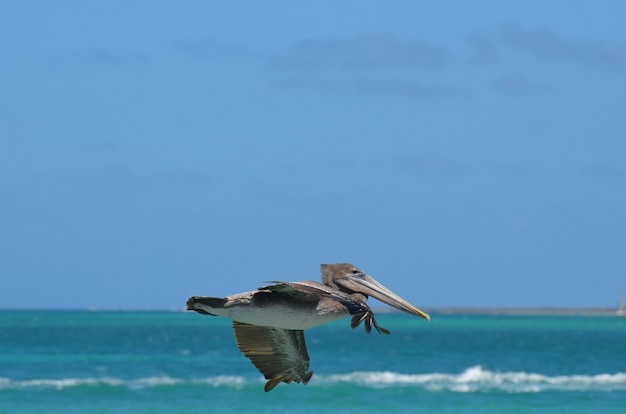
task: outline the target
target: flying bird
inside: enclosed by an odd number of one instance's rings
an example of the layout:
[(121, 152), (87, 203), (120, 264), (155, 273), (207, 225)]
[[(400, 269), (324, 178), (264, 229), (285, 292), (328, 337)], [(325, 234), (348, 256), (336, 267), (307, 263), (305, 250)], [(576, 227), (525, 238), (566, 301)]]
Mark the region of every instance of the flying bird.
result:
[(187, 309), (208, 315), (232, 318), (235, 338), (239, 349), (267, 379), (264, 389), (268, 392), (281, 382), (289, 383), (293, 381), (308, 384), (313, 372), (308, 370), (310, 362), (304, 337), (304, 330), (352, 315), (351, 327), (356, 328), (362, 321), (367, 332), (371, 332), (372, 326), (380, 333), (388, 335), (389, 331), (379, 326), (366, 300), (371, 296), (397, 309), (430, 320), (429, 316), (388, 289), (354, 265), (346, 263), (321, 264), (321, 283), (313, 281), (291, 282), (272, 281), (270, 285), (252, 291), (219, 298), (215, 297), (193, 296), (186, 301)]

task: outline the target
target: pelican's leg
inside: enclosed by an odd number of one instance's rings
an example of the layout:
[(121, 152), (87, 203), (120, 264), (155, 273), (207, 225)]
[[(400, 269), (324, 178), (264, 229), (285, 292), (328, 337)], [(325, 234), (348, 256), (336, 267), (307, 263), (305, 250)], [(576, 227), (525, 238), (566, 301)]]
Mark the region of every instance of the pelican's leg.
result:
[(353, 316), (351, 322), (351, 326), (353, 329), (359, 326), (361, 322), (365, 321), (365, 329), (367, 333), (371, 333), (372, 324), (378, 332), (382, 334), (388, 334), (391, 332), (386, 329), (379, 326), (376, 320), (373, 312), (369, 308), (364, 312), (360, 313)]

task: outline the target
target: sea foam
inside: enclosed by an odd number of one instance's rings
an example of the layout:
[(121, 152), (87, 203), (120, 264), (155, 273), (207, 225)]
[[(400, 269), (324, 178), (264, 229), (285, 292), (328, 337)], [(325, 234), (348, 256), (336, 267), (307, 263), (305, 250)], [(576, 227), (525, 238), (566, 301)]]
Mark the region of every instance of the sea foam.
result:
[(175, 378), (167, 376), (157, 376), (125, 380), (116, 378), (105, 377), (97, 378), (69, 378), (47, 379), (14, 380), (0, 377), (0, 390), (7, 389), (55, 389), (59, 390), (68, 388), (79, 387), (96, 387), (100, 386), (119, 387), (126, 387), (132, 389), (139, 389), (159, 387), (168, 387), (182, 385), (207, 385), (215, 387), (226, 386), (239, 386), (245, 383), (245, 377), (229, 376), (219, 376), (194, 379), (189, 379)]
[[(312, 387), (343, 383), (372, 388), (401, 387), (416, 387), (432, 392), (440, 392), (444, 391), (465, 393), (480, 392), (532, 393), (551, 391), (571, 392), (580, 391), (597, 391), (601, 392), (626, 391), (626, 373), (607, 373), (595, 375), (566, 375), (550, 376), (538, 373), (516, 372), (500, 372), (487, 370), (479, 366), (473, 366), (457, 374), (437, 373), (410, 374), (386, 371), (358, 371), (344, 374), (316, 375), (308, 386)], [(156, 376), (132, 379), (123, 379), (107, 377), (95, 378), (69, 378), (16, 380), (0, 377), (0, 390), (13, 389), (31, 390), (50, 389), (58, 390), (75, 387), (125, 387), (132, 390), (157, 387), (200, 386), (240, 388), (247, 385), (256, 387), (263, 378), (253, 380), (249, 377), (237, 376), (216, 376), (200, 378), (176, 378), (168, 376)]]
[(550, 376), (538, 373), (516, 372), (498, 372), (486, 370), (479, 366), (473, 366), (457, 374), (441, 373), (407, 374), (384, 371), (377, 371), (371, 372), (363, 371), (325, 376), (322, 380), (327, 383), (351, 383), (371, 387), (410, 386), (422, 387), (429, 391), (476, 392), (488, 392), (497, 391), (513, 393), (525, 392), (564, 391), (626, 391), (626, 373), (622, 373), (590, 375), (570, 375)]

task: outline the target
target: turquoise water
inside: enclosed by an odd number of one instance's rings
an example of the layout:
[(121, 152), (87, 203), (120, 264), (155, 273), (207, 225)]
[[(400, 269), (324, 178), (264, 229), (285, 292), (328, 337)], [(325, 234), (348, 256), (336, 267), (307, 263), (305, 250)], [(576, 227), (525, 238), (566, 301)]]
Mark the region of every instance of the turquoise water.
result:
[(2, 311), (0, 315), (0, 413), (191, 413), (244, 412), (267, 413), (294, 411), (305, 413), (333, 412), (342, 413), (382, 412), (391, 413), (626, 413), (626, 318), (605, 317), (436, 315), (428, 322), (404, 314), (378, 314), (379, 325), (391, 330), (391, 335), (366, 334), (363, 329), (350, 330), (348, 319), (305, 331), (314, 376), (309, 384), (280, 384), (271, 393), (263, 393), (264, 379), (236, 347), (228, 319), (179, 312), (86, 312)]

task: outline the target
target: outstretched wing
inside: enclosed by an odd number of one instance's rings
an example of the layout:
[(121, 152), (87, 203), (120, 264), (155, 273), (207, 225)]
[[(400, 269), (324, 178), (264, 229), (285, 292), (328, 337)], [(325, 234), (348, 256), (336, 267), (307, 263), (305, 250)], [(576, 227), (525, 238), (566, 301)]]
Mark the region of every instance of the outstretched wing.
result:
[(317, 298), (321, 296), (330, 298), (344, 305), (348, 310), (351, 315), (360, 314), (370, 310), (368, 306), (364, 301), (345, 293), (315, 281), (291, 282), (272, 281), (273, 285), (265, 286), (259, 289), (297, 296), (297, 295)]
[(271, 391), (280, 382), (290, 383), (291, 381), (308, 383), (313, 373), (308, 371), (310, 360), (306, 347), (303, 330), (290, 330), (246, 324), (234, 321), (233, 326), (235, 338), (240, 350), (268, 380), (264, 388), (266, 392)]

